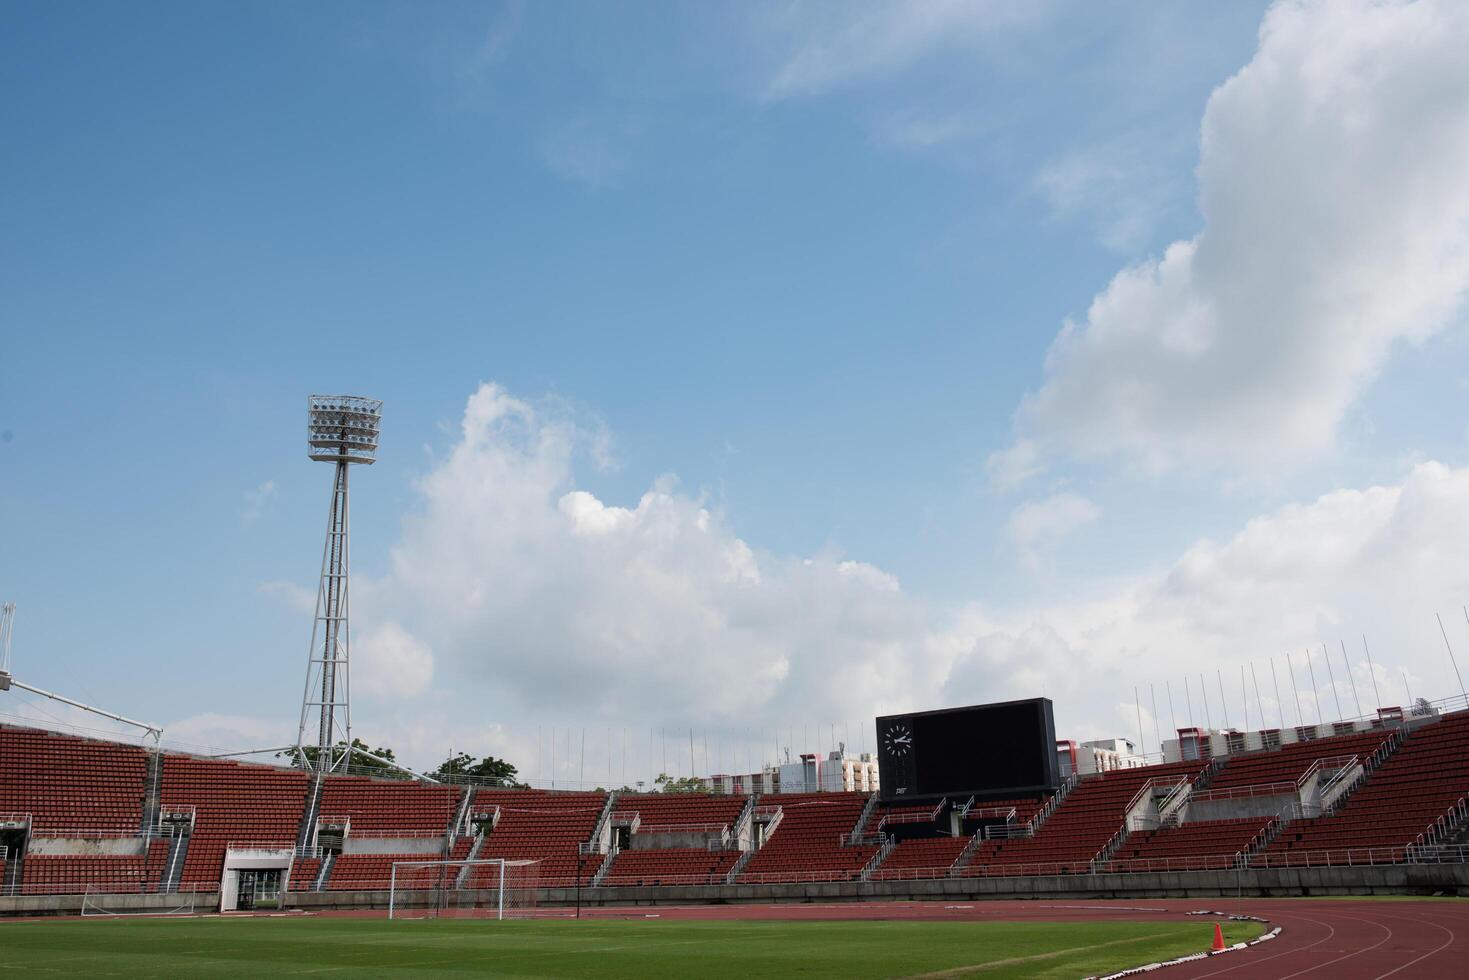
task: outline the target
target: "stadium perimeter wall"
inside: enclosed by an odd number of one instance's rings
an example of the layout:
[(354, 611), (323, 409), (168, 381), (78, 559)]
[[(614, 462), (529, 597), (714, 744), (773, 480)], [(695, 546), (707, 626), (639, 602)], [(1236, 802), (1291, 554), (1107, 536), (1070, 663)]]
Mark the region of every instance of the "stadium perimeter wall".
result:
[[(1448, 864), (1259, 869), (1224, 871), (930, 879), (926, 880), (705, 886), (604, 887), (580, 889), (580, 902), (584, 906), (763, 903), (858, 902), (867, 900), (970, 901), (1030, 899), (1149, 899), (1172, 898), (1448, 894), (1469, 897), (1469, 864)], [(282, 896), (285, 907), (309, 911), (388, 908), (389, 893), (384, 890), (287, 893)], [(0, 916), (23, 916), (80, 914), (83, 898), (79, 895), (41, 895), (0, 898)], [(177, 908), (177, 895), (120, 895), (107, 903), (110, 909), (144, 912)], [(574, 888), (540, 888), (538, 902), (542, 906), (570, 906), (579, 899)], [(200, 894), (197, 905), (202, 911), (218, 908), (218, 894)], [(492, 902), (493, 894), (485, 891), (483, 901)]]
[[(1469, 896), (1469, 864), (1356, 866), (1352, 867), (1261, 869), (1242, 872), (1169, 872), (1137, 874), (932, 879), (928, 880), (705, 886), (605, 887), (580, 889), (580, 903), (586, 906), (921, 900), (971, 900), (1225, 897), (1239, 895), (1260, 897), (1446, 893)], [(291, 907), (312, 910), (387, 906), (388, 892), (348, 892), (293, 893), (287, 898)], [(570, 906), (579, 898), (574, 888), (541, 888), (538, 903), (543, 906)]]

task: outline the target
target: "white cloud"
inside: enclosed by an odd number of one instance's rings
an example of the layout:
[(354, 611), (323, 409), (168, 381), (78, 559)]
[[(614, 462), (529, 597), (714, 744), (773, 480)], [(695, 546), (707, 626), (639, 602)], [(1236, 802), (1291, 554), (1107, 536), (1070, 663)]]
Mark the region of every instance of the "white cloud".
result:
[(317, 593), (297, 583), (286, 580), (275, 580), (259, 584), (257, 590), (262, 594), (273, 597), (298, 612), (314, 613), (316, 608)]
[(1012, 511), (1006, 525), (1006, 534), (1026, 567), (1033, 570), (1040, 569), (1049, 554), (1067, 537), (1082, 527), (1095, 521), (1101, 512), (1088, 498), (1071, 492), (1058, 492), (1042, 499), (1025, 502)]
[(429, 647), (395, 622), (387, 621), (360, 633), (353, 643), (352, 655), (355, 678), (361, 678), (358, 687), (361, 692), (376, 697), (416, 697), (430, 689), (434, 671), (434, 657)]
[(1059, 219), (1081, 214), (1093, 224), (1102, 243), (1117, 251), (1128, 251), (1144, 245), (1177, 194), (1163, 161), (1154, 153), (1144, 155), (1142, 138), (1134, 137), (1129, 140), (1075, 151), (1051, 161), (1036, 175), (1035, 184)]
[(277, 487), (273, 480), (267, 480), (254, 489), (244, 492), (244, 507), (241, 513), (241, 519), (246, 522), (252, 522), (264, 515), (277, 495)]
[(1025, 399), (1015, 415), (1019, 439), (1036, 443), (1044, 455), (1126, 456), (1160, 468), (1192, 460), (1259, 473), (1306, 459), (1329, 448), (1344, 414), (1399, 343), (1423, 341), (1452, 321), (1469, 281), (1469, 68), (1469, 6), (1452, 2), (1278, 4), (1266, 15), (1254, 60), (1212, 94), (1204, 115), (1198, 181), (1204, 228), (1193, 240), (1174, 242), (1160, 260), (1125, 269), (1096, 297), (1082, 322), (1066, 324), (1047, 355), (1045, 384)]
[(1019, 439), (1008, 449), (992, 453), (987, 459), (985, 465), (986, 476), (991, 487), (1001, 492), (1014, 491), (1043, 470), (1040, 449), (1033, 440)]
[[(250, 749), (267, 749), (296, 744), (296, 724), (283, 719), (221, 713), (204, 713), (169, 722), (165, 726), (165, 743), (173, 747), (202, 752), (226, 752)], [(262, 756), (259, 761), (274, 761), (270, 756)]]
[(881, 3), (851, 1), (843, 4), (788, 7), (779, 26), (782, 35), (796, 39), (767, 86), (766, 97), (774, 100), (814, 96), (856, 81), (888, 75), (905, 68), (936, 51), (947, 48), (970, 46), (1001, 29), (1037, 18), (1049, 5), (1043, 2), (1016, 4), (987, 0), (904, 0)]
[[(1137, 684), (1172, 679), (1182, 712), (1182, 673), (1222, 669), (1235, 716), (1239, 665), (1269, 656), (1369, 634), (1388, 704), (1398, 702), (1402, 667), (1422, 678), (1422, 693), (1452, 693), (1431, 606), (1469, 592), (1469, 578), (1454, 545), (1469, 536), (1469, 472), (1426, 462), (1397, 485), (1341, 490), (1260, 516), (1225, 541), (1200, 540), (1167, 569), (1118, 582), (1095, 582), (1064, 602), (1034, 607), (935, 604), (905, 591), (891, 573), (859, 561), (823, 555), (795, 558), (757, 552), (699, 500), (661, 479), (630, 506), (613, 506), (575, 484), (576, 463), (586, 446), (576, 422), (486, 384), (469, 399), (457, 444), (419, 480), (421, 507), (406, 522), (385, 579), (354, 582), (354, 608), (368, 636), (382, 623), (398, 624), (404, 635), (382, 649), (423, 648), (422, 695), (384, 704), (374, 730), (395, 747), (463, 736), (461, 718), (484, 718), (529, 745), (528, 727), (570, 718), (585, 726), (628, 724), (740, 726), (779, 725), (788, 719), (867, 718), (887, 710), (1046, 694), (1056, 700), (1063, 731), (1079, 737), (1136, 733), (1117, 727), (1117, 703)], [(1017, 510), (1011, 525), (1016, 540), (1043, 556), (1046, 545), (1096, 517), (1094, 504), (1061, 492)], [(357, 685), (375, 684), (368, 675), (406, 658), (364, 654), (353, 677)], [(1316, 663), (1324, 710), (1334, 712), (1322, 663)], [(1359, 641), (1350, 647), (1354, 672), (1367, 681)], [(1276, 705), (1267, 680), (1264, 703), (1273, 721)]]

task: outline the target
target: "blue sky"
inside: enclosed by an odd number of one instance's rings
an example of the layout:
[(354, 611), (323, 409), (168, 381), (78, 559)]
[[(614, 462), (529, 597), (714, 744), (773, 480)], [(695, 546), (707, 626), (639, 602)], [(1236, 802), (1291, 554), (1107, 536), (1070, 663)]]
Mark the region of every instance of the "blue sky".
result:
[[(428, 757), (450, 742), (527, 755), (531, 725), (654, 726), (707, 718), (726, 729), (863, 719), (882, 708), (1048, 691), (1069, 730), (1111, 734), (1134, 685), (1163, 680), (1185, 648), (1208, 670), (1371, 631), (1429, 694), (1458, 693), (1430, 616), (1465, 602), (1466, 576), (1444, 557), (1465, 476), (1464, 192), (1454, 185), (1463, 143), (1427, 137), (1465, 121), (1461, 100), (1411, 98), (1464, 81), (1428, 39), (1464, 28), (1452, 5), (1035, 5), (1020, 15), (999, 4), (161, 4), (110, 6), (4, 2), (0, 35), (0, 596), (18, 602), (16, 673), (148, 717), (207, 745), (291, 734), (310, 622), (290, 591), (314, 588), (329, 475), (301, 447), (305, 395), (316, 390), (363, 393), (386, 400), (382, 461), (357, 479), (353, 519), (360, 631), (376, 669), (416, 663), (412, 682), (360, 686), (358, 728)], [(1413, 500), (1431, 500), (1423, 549), (1383, 562), (1392, 517)], [(617, 516), (587, 544), (584, 499)], [(421, 721), (444, 698), (461, 707), (454, 725)], [(462, 434), (475, 395), (487, 432)], [(485, 590), (458, 596), (426, 568)], [(855, 568), (882, 598), (846, 593)], [(1250, 552), (1252, 526), (1286, 556)], [(748, 673), (721, 673), (750, 650)]]

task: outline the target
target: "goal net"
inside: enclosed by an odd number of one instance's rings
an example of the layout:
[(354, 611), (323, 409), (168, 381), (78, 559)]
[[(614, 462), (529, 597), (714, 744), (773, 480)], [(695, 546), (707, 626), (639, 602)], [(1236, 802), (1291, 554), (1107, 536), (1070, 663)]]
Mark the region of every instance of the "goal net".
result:
[(206, 896), (190, 891), (151, 893), (128, 892), (89, 885), (84, 893), (80, 913), (84, 916), (102, 916), (117, 917), (128, 916), (193, 915), (218, 910), (218, 901), (205, 902)]
[(389, 905), (389, 919), (437, 918), (488, 918), (497, 919), (530, 918), (536, 913), (539, 860), (477, 859), (470, 860), (397, 861), (392, 864)]

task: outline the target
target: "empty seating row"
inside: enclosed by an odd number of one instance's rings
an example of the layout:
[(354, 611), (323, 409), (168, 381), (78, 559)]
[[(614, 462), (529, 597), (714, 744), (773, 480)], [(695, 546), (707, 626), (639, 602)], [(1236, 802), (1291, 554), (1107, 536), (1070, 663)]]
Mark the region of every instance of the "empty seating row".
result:
[(195, 818), (180, 881), (191, 885), (217, 884), (222, 877), (224, 855), (229, 842), (294, 846), (311, 777), (304, 771), (171, 754), (165, 754), (160, 798), (164, 805), (194, 808)]
[(29, 813), (35, 830), (102, 830), (135, 832), (140, 829), (149, 755), (142, 748), (0, 724), (0, 813)]
[(855, 832), (868, 798), (858, 794), (773, 794), (761, 796), (761, 807), (780, 806), (782, 818), (773, 835), (747, 863), (739, 878), (741, 882), (771, 881), (782, 879), (823, 878), (834, 880), (855, 878), (876, 853), (877, 847), (868, 845), (843, 845), (842, 837)]
[(1414, 731), (1332, 815), (1287, 823), (1275, 840), (1251, 863), (1255, 866), (1283, 866), (1334, 861), (1357, 863), (1400, 861), (1405, 851), (1442, 813), (1469, 794), (1469, 712), (1458, 712)]
[(385, 835), (398, 831), (408, 836), (435, 833), (446, 833), (462, 802), (464, 789), (458, 786), (428, 784), (415, 781), (329, 774), (324, 781), (319, 808), (319, 815), (330, 817), (351, 817), (352, 833), (379, 833)]
[(1151, 830), (1132, 832), (1110, 861), (1108, 870), (1166, 870), (1175, 867), (1191, 870), (1210, 870), (1234, 867), (1237, 856), (1276, 820), (1272, 816), (1234, 819), (1201, 821)]
[(1357, 754), (1365, 759), (1390, 737), (1391, 732), (1379, 729), (1372, 731), (1292, 743), (1273, 750), (1229, 755), (1223, 768), (1216, 773), (1208, 786), (1209, 791), (1280, 782), (1295, 782), (1319, 759)]
[(680, 884), (718, 884), (723, 882), (740, 856), (738, 851), (710, 851), (705, 848), (670, 848), (666, 849), (622, 850), (615, 855), (602, 883), (609, 886)]

